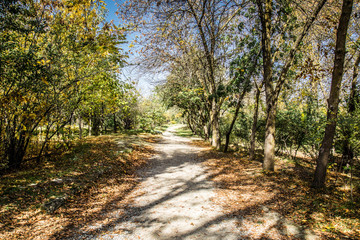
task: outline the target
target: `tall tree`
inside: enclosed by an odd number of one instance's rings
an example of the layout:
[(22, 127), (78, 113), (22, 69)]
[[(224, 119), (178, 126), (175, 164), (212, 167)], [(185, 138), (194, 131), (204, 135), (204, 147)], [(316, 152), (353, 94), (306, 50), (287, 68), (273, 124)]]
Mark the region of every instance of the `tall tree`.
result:
[(331, 88), (329, 97), (328, 102), (327, 119), (327, 123), (325, 129), (325, 134), (319, 151), (319, 155), (316, 162), (317, 162), (313, 183), (313, 187), (318, 188), (324, 187), (325, 183), (327, 166), (331, 148), (332, 146), (335, 133), (339, 101), (339, 97), (343, 75), (344, 69), (344, 64), (346, 52), (346, 42), (348, 27), (353, 6), (353, 0), (343, 0), (342, 10), (337, 29), (336, 40), (335, 53), (334, 66), (332, 74)]
[[(275, 123), (277, 103), (282, 88), (287, 79), (287, 75), (293, 63), (295, 55), (299, 49), (302, 42), (319, 13), (325, 4), (327, 0), (322, 0), (318, 1), (313, 11), (310, 15), (294, 40), (289, 47), (290, 50), (286, 53), (281, 69), (275, 77), (273, 73), (274, 64), (273, 61), (274, 56), (271, 49), (277, 49), (272, 43), (272, 35), (273, 31), (272, 22), (272, 18), (274, 14), (273, 9), (273, 0), (256, 0), (261, 26), (261, 31), (263, 63), (263, 74), (266, 97), (266, 104), (267, 110), (264, 151), (263, 169), (267, 171), (274, 171), (275, 139)], [(286, 1), (285, 7), (287, 10), (290, 6), (286, 4), (291, 4)], [(284, 22), (282, 23), (286, 25), (291, 25)], [(285, 11), (285, 15), (290, 13)], [(278, 21), (282, 21), (280, 17)], [(281, 33), (286, 35), (286, 32)]]

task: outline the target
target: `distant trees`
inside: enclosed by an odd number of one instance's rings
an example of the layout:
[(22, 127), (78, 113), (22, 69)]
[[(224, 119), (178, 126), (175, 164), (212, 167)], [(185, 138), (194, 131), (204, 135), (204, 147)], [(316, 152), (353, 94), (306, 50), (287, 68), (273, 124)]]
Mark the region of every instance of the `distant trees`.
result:
[[(349, 16), (349, 30), (347, 37), (349, 51), (345, 53), (342, 74), (338, 64), (334, 68), (333, 57), (339, 60), (339, 53), (335, 46), (340, 37), (336, 35), (339, 23), (343, 1), (324, 0), (288, 1), (266, 0), (238, 1), (234, 0), (168, 1), (147, 1), (138, 0), (125, 2), (120, 10), (123, 17), (135, 31), (139, 31), (143, 38), (136, 39), (141, 48), (142, 64), (149, 69), (167, 72), (167, 81), (157, 87), (167, 106), (177, 106), (182, 112), (183, 117), (192, 131), (206, 139), (210, 138), (213, 146), (217, 149), (227, 151), (233, 143), (237, 141), (249, 148), (250, 159), (257, 159), (256, 145), (263, 149), (263, 170), (268, 171), (275, 171), (275, 154), (285, 152), (295, 158), (301, 151), (316, 159), (319, 147), (329, 157), (335, 136), (334, 154), (342, 153), (344, 157), (351, 159), (356, 155), (358, 139), (357, 127), (358, 81), (359, 25), (357, 20), (358, 12)], [(339, 78), (343, 74), (345, 85), (336, 88), (335, 95), (332, 85), (334, 70)], [(318, 160), (317, 178), (326, 171), (327, 160)], [(337, 111), (341, 112), (339, 129), (329, 123), (336, 123)], [(333, 132), (329, 135), (330, 124)], [(324, 159), (321, 153), (318, 159)], [(220, 145), (225, 139), (225, 146)], [(326, 111), (328, 117), (330, 122), (326, 120)]]
[[(123, 18), (129, 21), (129, 24), (141, 30), (144, 35), (142, 43), (144, 47), (143, 51), (144, 55), (145, 65), (152, 67), (162, 67), (177, 68), (181, 66), (185, 68), (188, 74), (188, 77), (196, 80), (202, 89), (208, 116), (207, 121), (202, 127), (205, 131), (210, 130), (209, 134), (205, 132), (203, 134), (211, 136), (211, 142), (214, 147), (220, 150), (221, 141), (219, 120), (221, 107), (224, 101), (225, 94), (225, 85), (229, 80), (226, 73), (228, 55), (234, 54), (232, 47), (232, 41), (233, 37), (230, 30), (239, 11), (242, 7), (243, 1), (195, 1), (191, 0), (185, 1), (147, 1), (137, 0), (135, 1), (126, 1), (122, 10)], [(186, 66), (191, 62), (196, 64), (192, 66)]]

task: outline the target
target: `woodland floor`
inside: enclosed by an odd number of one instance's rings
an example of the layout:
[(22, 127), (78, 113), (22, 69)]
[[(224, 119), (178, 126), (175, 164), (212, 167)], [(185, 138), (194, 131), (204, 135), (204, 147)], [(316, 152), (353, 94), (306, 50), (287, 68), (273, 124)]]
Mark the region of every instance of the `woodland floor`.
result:
[[(349, 189), (345, 187), (347, 179), (340, 175), (329, 174), (329, 188), (323, 192), (317, 192), (308, 187), (312, 171), (306, 161), (288, 161), (282, 160), (277, 162), (278, 169), (272, 174), (264, 174), (261, 170), (261, 161), (248, 161), (245, 153), (222, 153), (214, 151), (210, 146), (197, 139), (185, 137), (187, 133), (176, 130), (181, 126), (171, 126), (160, 139), (148, 135), (128, 137), (110, 136), (91, 138), (82, 144), (78, 154), (67, 156), (67, 160), (57, 166), (43, 166), (36, 171), (43, 171), (43, 178), (27, 180), (26, 174), (34, 176), (35, 172), (23, 172), (5, 175), (0, 180), (0, 193), (7, 198), (1, 200), (0, 225), (0, 239), (180, 239), (360, 239), (359, 202), (359, 193), (355, 192), (354, 201), (350, 201)], [(52, 214), (47, 214), (37, 206), (54, 195), (58, 195), (76, 183), (85, 186), (78, 195), (70, 198), (65, 205)], [(49, 183), (49, 170), (56, 172), (70, 167), (71, 171), (51, 178), (80, 178), (85, 180), (68, 184), (54, 185)], [(103, 173), (94, 180), (94, 171)], [(77, 167), (76, 162), (83, 163)]]

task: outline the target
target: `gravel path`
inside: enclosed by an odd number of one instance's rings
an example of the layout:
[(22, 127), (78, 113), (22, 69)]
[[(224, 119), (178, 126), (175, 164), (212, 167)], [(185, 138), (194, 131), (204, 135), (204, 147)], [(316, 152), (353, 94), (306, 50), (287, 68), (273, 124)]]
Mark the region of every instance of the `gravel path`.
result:
[(101, 234), (96, 237), (92, 236), (91, 239), (142, 239), (146, 240), (157, 239), (204, 239), (209, 240), (222, 239), (241, 239), (241, 235), (238, 231), (235, 224), (235, 219), (230, 219), (223, 214), (221, 207), (213, 203), (211, 199), (215, 197), (215, 187), (213, 183), (207, 179), (208, 175), (207, 169), (197, 160), (197, 153), (202, 149), (189, 144), (190, 139), (176, 136), (172, 133), (179, 125), (169, 128), (163, 135), (163, 140), (155, 146), (158, 153), (151, 161), (148, 167), (140, 171), (141, 182), (129, 197), (133, 198), (133, 203), (126, 210), (126, 217), (118, 220), (116, 225), (106, 233)]

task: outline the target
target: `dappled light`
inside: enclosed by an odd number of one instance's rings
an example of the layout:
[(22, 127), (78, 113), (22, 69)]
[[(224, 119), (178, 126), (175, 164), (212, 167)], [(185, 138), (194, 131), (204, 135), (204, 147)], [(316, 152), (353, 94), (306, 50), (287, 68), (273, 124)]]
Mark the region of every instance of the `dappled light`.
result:
[(219, 240), (228, 239), (360, 239), (360, 3), (354, 0), (47, 0), (0, 0), (0, 239), (142, 239), (146, 240), (189, 239)]

